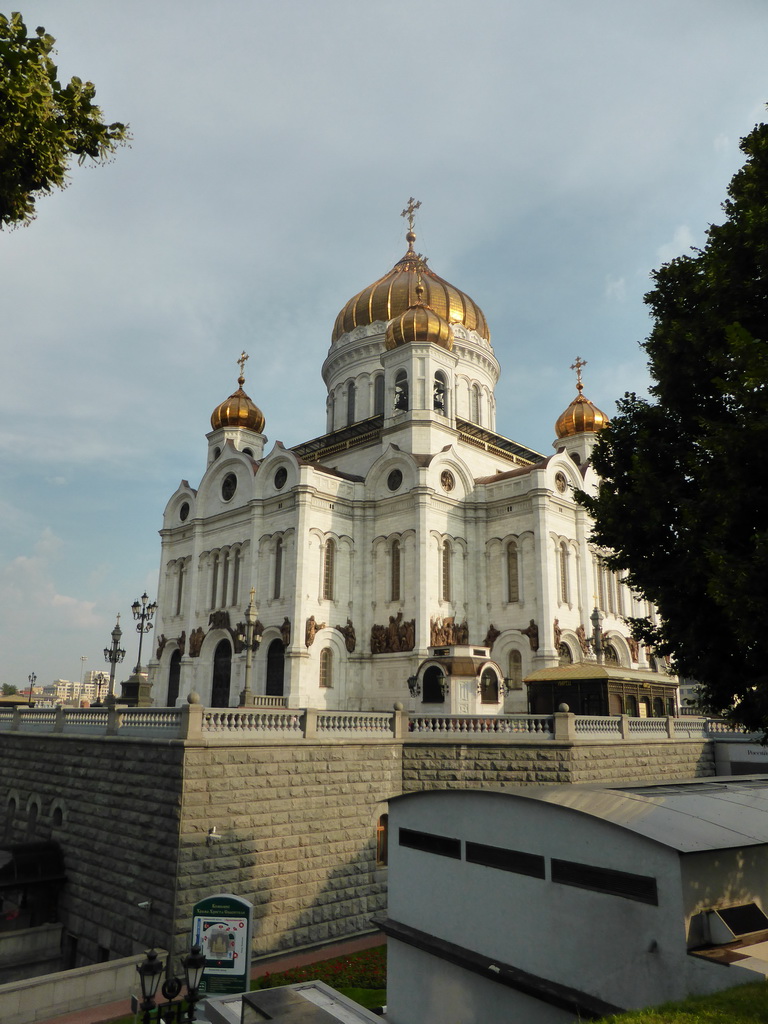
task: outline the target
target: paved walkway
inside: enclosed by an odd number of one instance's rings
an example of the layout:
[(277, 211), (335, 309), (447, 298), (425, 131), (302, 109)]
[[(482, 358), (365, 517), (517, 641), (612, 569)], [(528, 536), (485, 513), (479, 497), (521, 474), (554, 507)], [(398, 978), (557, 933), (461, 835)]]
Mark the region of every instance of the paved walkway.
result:
[[(258, 962), (253, 968), (251, 974), (252, 979), (260, 977), (267, 973), (279, 972), (339, 956), (346, 955), (384, 944), (386, 940), (383, 934), (376, 933), (366, 936), (341, 942), (310, 951), (285, 955)], [(130, 999), (81, 1010), (38, 1022), (38, 1024), (103, 1024), (131, 1014)]]

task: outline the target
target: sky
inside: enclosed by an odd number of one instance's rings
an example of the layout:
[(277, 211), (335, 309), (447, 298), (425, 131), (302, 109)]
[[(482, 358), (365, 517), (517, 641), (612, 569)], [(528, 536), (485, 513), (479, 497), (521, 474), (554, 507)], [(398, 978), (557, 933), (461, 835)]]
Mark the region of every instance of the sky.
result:
[(138, 657), (130, 606), (143, 592), (157, 596), (162, 511), (182, 478), (197, 486), (204, 469), (210, 412), (235, 389), (240, 351), (248, 352), (245, 389), (266, 415), (267, 451), (279, 440), (288, 447), (325, 432), (325, 391), (320, 374), (335, 316), (350, 297), (390, 269), (406, 250), (401, 209), (415, 196), (417, 245), (435, 272), (470, 295), (485, 312), (503, 374), (496, 390), (498, 432), (542, 452), (551, 453), (555, 420), (576, 394), (572, 362), (582, 357), (585, 394), (610, 416), (624, 392), (645, 393), (649, 383), (642, 342), (651, 326), (643, 300), (654, 268), (704, 242), (707, 225), (720, 222), (728, 181), (742, 163), (738, 140), (763, 118), (768, 94), (768, 11), (763, 0), (419, 0), (221, 0), (216, 5), (192, 0), (27, 0), (21, 11), (30, 30), (41, 24), (56, 38), (60, 78), (92, 79), (106, 120), (129, 122), (133, 140), (105, 167), (73, 167), (68, 188), (41, 200), (32, 226), (0, 234), (0, 681), (23, 687), (33, 671), (39, 684), (107, 668), (103, 654), (119, 611), (124, 629), (125, 678)]

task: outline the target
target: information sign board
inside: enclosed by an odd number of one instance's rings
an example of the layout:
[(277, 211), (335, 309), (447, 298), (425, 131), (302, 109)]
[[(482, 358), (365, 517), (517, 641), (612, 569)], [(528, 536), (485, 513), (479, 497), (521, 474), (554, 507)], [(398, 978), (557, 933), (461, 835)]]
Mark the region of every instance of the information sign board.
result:
[(192, 918), (192, 943), (199, 945), (206, 958), (205, 970), (200, 990), (201, 995), (230, 994), (249, 991), (250, 985), (251, 951), (253, 904), (231, 893), (221, 893), (203, 899), (194, 906)]

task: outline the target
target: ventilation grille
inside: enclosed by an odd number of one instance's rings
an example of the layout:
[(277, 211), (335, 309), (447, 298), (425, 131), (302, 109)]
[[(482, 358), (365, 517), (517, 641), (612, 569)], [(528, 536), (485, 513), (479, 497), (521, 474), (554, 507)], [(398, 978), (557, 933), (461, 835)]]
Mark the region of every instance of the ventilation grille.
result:
[(551, 859), (551, 881), (600, 892), (654, 905), (658, 905), (657, 883), (655, 878), (557, 859)]
[(429, 833), (399, 828), (399, 845), (424, 852), (435, 854), (455, 859), (461, 859), (461, 840)]
[(466, 858), (467, 862), (525, 875), (541, 879), (545, 879), (545, 861), (543, 856), (536, 855), (519, 851), (476, 843), (466, 842)]

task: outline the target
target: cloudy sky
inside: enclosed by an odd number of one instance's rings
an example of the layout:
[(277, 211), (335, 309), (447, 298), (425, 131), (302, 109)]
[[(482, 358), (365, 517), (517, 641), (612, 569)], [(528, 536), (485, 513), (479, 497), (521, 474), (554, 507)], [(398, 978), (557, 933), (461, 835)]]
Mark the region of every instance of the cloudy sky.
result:
[(162, 507), (183, 477), (196, 486), (204, 467), (210, 412), (235, 388), (239, 351), (248, 351), (246, 390), (265, 412), (269, 448), (279, 439), (289, 446), (324, 432), (324, 390), (320, 375), (335, 315), (349, 297), (389, 269), (405, 250), (402, 210), (411, 195), (420, 200), (416, 243), (435, 271), (470, 294), (486, 313), (503, 376), (497, 389), (498, 431), (543, 452), (551, 451), (554, 421), (576, 392), (570, 363), (582, 356), (586, 394), (610, 415), (616, 398), (649, 384), (640, 343), (650, 328), (643, 301), (652, 268), (702, 242), (707, 224), (718, 221), (727, 183), (742, 161), (737, 142), (763, 116), (768, 93), (768, 14), (764, 0), (424, 0), (222, 0), (214, 5), (193, 0), (27, 0), (22, 11), (28, 26), (44, 25), (56, 38), (60, 76), (93, 79), (106, 120), (129, 121), (134, 139), (108, 167), (73, 169), (69, 189), (42, 200), (32, 226), (0, 235), (0, 317), (3, 407), (0, 445), (0, 681), (23, 685), (32, 670), (43, 683), (106, 667), (101, 652), (121, 611), (130, 666), (138, 653), (129, 606), (144, 590), (156, 596)]

